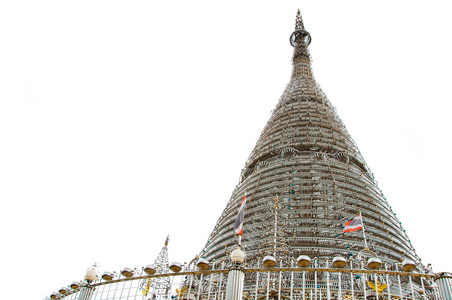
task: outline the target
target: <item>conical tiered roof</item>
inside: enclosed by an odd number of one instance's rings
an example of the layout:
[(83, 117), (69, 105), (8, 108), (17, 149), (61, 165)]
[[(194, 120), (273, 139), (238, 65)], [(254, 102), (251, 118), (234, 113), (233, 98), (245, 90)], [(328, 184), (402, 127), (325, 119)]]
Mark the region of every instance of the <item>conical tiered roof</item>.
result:
[[(308, 47), (312, 38), (305, 28), (298, 12), (295, 30), (290, 38), (291, 45), (295, 48), (293, 58), (293, 72), (289, 82), (242, 170), (241, 179), (209, 238), (203, 252), (204, 258), (219, 260), (225, 258), (238, 241), (232, 228), (237, 211), (245, 193), (248, 201), (242, 239), (249, 261), (261, 258), (262, 240), (274, 226), (277, 237), (284, 240), (284, 251), (274, 251), (276, 256), (296, 257), (301, 254), (313, 257), (332, 257), (336, 255), (350, 256), (356, 255), (366, 247), (361, 231), (342, 234), (344, 224), (362, 212), (365, 225), (368, 247), (376, 255), (389, 261), (399, 261), (405, 258), (419, 260), (403, 228), (382, 193), (358, 148), (330, 102), (314, 79)], [(278, 223), (271, 217), (276, 213), (271, 207), (275, 198), (279, 198)]]

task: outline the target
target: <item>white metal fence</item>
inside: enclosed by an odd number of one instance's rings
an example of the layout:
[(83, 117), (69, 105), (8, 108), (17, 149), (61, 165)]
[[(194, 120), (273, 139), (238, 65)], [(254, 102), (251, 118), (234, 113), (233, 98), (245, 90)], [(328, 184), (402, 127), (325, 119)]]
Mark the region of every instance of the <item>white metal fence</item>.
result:
[[(383, 264), (380, 269), (374, 270), (368, 269), (364, 265), (352, 267), (334, 268), (327, 262), (320, 263), (316, 262), (311, 266), (306, 268), (292, 267), (275, 267), (271, 268), (246, 266), (241, 268), (245, 274), (245, 279), (243, 293), (243, 299), (247, 300), (318, 299), (422, 299), (449, 300), (440, 297), (439, 290), (434, 281), (435, 275), (430, 272), (417, 270), (410, 272), (399, 271), (401, 265), (393, 264)], [(175, 273), (148, 275), (142, 271), (136, 271), (134, 276), (127, 278), (119, 275), (109, 281), (99, 278), (90, 284), (80, 283), (78, 288), (68, 288), (52, 294), (50, 298), (54, 299), (77, 300), (186, 300), (225, 300), (228, 277), (229, 267), (223, 262), (219, 267), (206, 270), (200, 270), (195, 266), (185, 267), (181, 272)], [(167, 282), (165, 286), (158, 283)]]

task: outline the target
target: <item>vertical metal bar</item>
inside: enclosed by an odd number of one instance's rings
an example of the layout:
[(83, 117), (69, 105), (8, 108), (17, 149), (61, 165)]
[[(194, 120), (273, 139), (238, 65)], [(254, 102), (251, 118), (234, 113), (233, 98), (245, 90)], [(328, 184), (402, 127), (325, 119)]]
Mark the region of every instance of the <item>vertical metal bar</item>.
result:
[(351, 286), (352, 300), (356, 299), (354, 297), (354, 279), (353, 275), (354, 276), (352, 272), (350, 273), (351, 279)]
[(103, 295), (106, 285), (103, 285), (102, 291), (101, 294), (100, 299), (102, 299)]
[(374, 274), (374, 278), (375, 290), (375, 296), (377, 300), (378, 300), (378, 281), (377, 274)]
[(199, 281), (198, 290), (198, 295), (197, 300), (201, 299), (200, 298), (201, 290), (201, 288), (203, 277), (203, 273), (201, 273), (201, 276)]
[(181, 275), (180, 278), (180, 282), (178, 292), (178, 300), (180, 300), (182, 297), (182, 287), (183, 279), (183, 275)]
[(80, 287), (79, 291), (79, 295), (78, 300), (81, 300), (83, 295), (83, 289), (85, 288), (81, 287)]
[[(256, 280), (255, 295), (255, 300), (257, 300), (258, 294), (258, 289), (259, 277), (259, 273), (260, 272), (256, 271)], [(258, 268), (258, 265), (257, 266)]]
[[(146, 279), (145, 280), (143, 283), (146, 283), (145, 288), (144, 286), (143, 291), (142, 293), (144, 297), (145, 290), (147, 285), (147, 282), (150, 282), (150, 278)], [(138, 283), (137, 292), (135, 294), (134, 300), (136, 300), (138, 294), (140, 290), (140, 286)], [(142, 298), (144, 298), (143, 296)]]
[(122, 299), (122, 295), (124, 290), (124, 288), (126, 284), (126, 282), (123, 282), (123, 283), (120, 295), (120, 299)]
[[(128, 290), (127, 298), (125, 299), (129, 299), (130, 292), (132, 288), (132, 286), (135, 280), (131, 280), (130, 283), (131, 283), (129, 287), (129, 292)], [(137, 289), (138, 291), (138, 288)]]
[[(220, 276), (220, 278), (218, 290), (218, 299), (221, 299), (221, 290), (223, 275), (223, 273), (221, 273)], [(222, 269), (224, 269), (224, 261), (221, 266)]]
[(190, 294), (193, 280), (194, 275), (192, 274), (191, 273), (190, 280), (190, 281), (188, 289), (187, 300), (191, 299), (190, 298)]
[(426, 296), (426, 292), (424, 284), (424, 278), (421, 276), (420, 278), (422, 286), (423, 296), (424, 300), (427, 300)]
[[(361, 275), (362, 277), (363, 285), (364, 299), (367, 299), (366, 287), (367, 283), (366, 281), (367, 277), (365, 273), (362, 273)], [(364, 263), (365, 262), (361, 261), (361, 268), (363, 271), (364, 267)]]
[[(279, 274), (279, 281), (278, 296), (278, 300), (281, 300), (281, 284), (282, 276), (282, 272), (280, 269)], [(280, 257), (280, 265), (282, 268), (282, 260)]]
[[(326, 274), (326, 282), (327, 288), (326, 286), (327, 290), (326, 288), (327, 296), (327, 300), (330, 300), (330, 285), (329, 287), (330, 281), (330, 272), (327, 271)], [(328, 260), (326, 260), (325, 262), (325, 266), (328, 270), (329, 265), (328, 267)]]
[(354, 262), (350, 261), (350, 265), (351, 273), (350, 271), (351, 282), (351, 286), (352, 300), (354, 300), (354, 280), (353, 267), (353, 263)]
[[(140, 285), (139, 281), (137, 281), (137, 285), (135, 294), (134, 299), (135, 300), (138, 293), (139, 293), (140, 289)], [(142, 276), (144, 271), (144, 267), (142, 267), (141, 271), (139, 276), (141, 277)]]
[[(292, 269), (291, 274), (291, 286), (290, 295), (290, 299), (294, 299), (293, 297), (293, 293), (294, 277), (294, 272)], [(291, 263), (291, 267), (293, 268), (293, 260)], [(304, 300), (304, 293), (303, 295), (303, 300)]]
[(447, 290), (447, 294), (449, 295), (448, 297), (452, 299), (452, 290), (451, 292), (452, 283), (450, 279), (451, 278), (446, 278), (446, 281), (447, 283), (445, 287)]
[[(399, 293), (400, 299), (403, 299), (402, 287), (401, 286), (400, 274), (397, 275), (398, 279)], [(399, 272), (397, 263), (396, 266), (396, 271)]]
[(446, 279), (448, 278), (442, 278), (440, 277), (435, 280), (435, 281), (438, 286), (439, 294), (439, 298), (444, 300), (445, 299), (452, 299), (452, 295), (450, 291), (450, 284)]
[[(149, 287), (150, 289), (151, 279), (152, 278), (148, 278), (147, 280), (146, 278), (146, 282), (144, 288), (143, 286), (143, 290), (141, 294), (142, 294), (141, 297), (142, 300), (144, 299), (146, 295), (145, 294), (145, 290), (147, 289), (147, 285), (149, 281)], [(137, 294), (134, 299), (135, 300), (136, 300)]]
[[(389, 276), (387, 273), (386, 275), (387, 291), (388, 299), (391, 299), (390, 287), (389, 282)], [(386, 272), (388, 270), (387, 268), (387, 264), (385, 261), (385, 268)]]
[(169, 294), (168, 300), (169, 299), (171, 299), (171, 295), (173, 287), (174, 281), (175, 276), (172, 276), (170, 285)]
[(109, 285), (109, 288), (107, 293), (107, 297), (106, 298), (108, 299), (109, 294), (111, 290), (111, 288), (113, 284), (111, 283), (107, 284)]
[[(208, 291), (207, 300), (211, 299), (210, 298), (211, 288), (212, 284), (213, 274), (210, 274), (209, 284)], [(212, 268), (214, 271), (215, 267), (215, 263), (213, 263)]]
[[(134, 300), (135, 300), (140, 290), (140, 284), (138, 280), (137, 283), (136, 291), (134, 296)], [(143, 266), (142, 269), (140, 273), (140, 276), (142, 276), (144, 268)]]
[(413, 276), (409, 275), (409, 279), (410, 283), (411, 292), (413, 299), (415, 299), (414, 288), (413, 289), (412, 277)]
[(327, 272), (326, 276), (327, 274), (327, 300), (328, 300), (332, 299), (330, 297), (330, 272), (327, 271), (326, 274)]
[[(314, 297), (315, 295), (315, 299), (317, 299), (317, 271), (314, 271), (314, 283), (315, 287), (314, 288), (315, 292)], [(317, 260), (315, 260), (315, 268), (317, 268)]]
[[(139, 281), (135, 282), (137, 283), (136, 291), (135, 292), (135, 297), (134, 295), (133, 300), (136, 300), (138, 295), (140, 292), (140, 283)], [(144, 267), (141, 268), (140, 277), (143, 276)]]
[(115, 299), (115, 296), (118, 289), (119, 283), (119, 282), (115, 284), (115, 288), (113, 296), (113, 299)]
[(341, 273), (339, 270), (338, 275), (338, 285), (339, 283), (338, 292), (338, 300), (342, 300), (342, 296), (341, 292), (342, 294), (341, 285)]
[[(306, 292), (306, 287), (305, 272), (307, 271), (303, 270), (302, 276), (303, 292), (303, 299), (304, 299)], [(311, 299), (312, 297), (312, 290), (311, 292)]]
[(136, 282), (135, 292), (133, 298), (135, 300), (138, 295), (139, 295), (141, 290), (140, 289), (140, 283), (141, 282), (137, 281)]
[(441, 278), (436, 281), (436, 282), (438, 286), (439, 294), (440, 298), (443, 300), (444, 296), (445, 296), (445, 292), (443, 284), (443, 279)]
[(266, 300), (270, 299), (269, 298), (269, 289), (270, 275), (270, 271), (268, 271), (267, 280), (267, 285)]
[(436, 284), (436, 288), (434, 285), (435, 299), (435, 300), (439, 300), (438, 297), (439, 289), (438, 291), (438, 287)]
[(438, 291), (440, 299), (445, 298), (443, 297), (444, 293), (443, 287), (441, 281), (442, 279), (441, 278), (436, 281), (436, 282), (438, 286)]
[[(277, 257), (276, 254), (276, 248), (277, 242), (276, 244), (277, 236), (277, 225), (278, 217), (277, 213), (276, 204), (279, 208), (279, 204), (277, 204), (276, 203), (275, 208), (275, 218), (274, 235), (274, 255), (275, 259)], [(276, 199), (273, 199), (277, 201), (278, 197), (277, 196)]]

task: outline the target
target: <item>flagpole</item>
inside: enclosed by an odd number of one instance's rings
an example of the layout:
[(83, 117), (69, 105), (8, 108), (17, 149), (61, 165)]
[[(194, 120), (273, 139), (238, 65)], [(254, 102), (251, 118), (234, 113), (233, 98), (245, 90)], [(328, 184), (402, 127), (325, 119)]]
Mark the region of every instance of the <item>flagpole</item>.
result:
[[(241, 249), (242, 245), (241, 243), (242, 239), (242, 235), (239, 235), (238, 238), (238, 245)], [(244, 194), (245, 200), (246, 198), (246, 191)], [(245, 211), (246, 209), (246, 203), (245, 205)], [(243, 224), (242, 227), (243, 229)]]
[(367, 244), (365, 232), (365, 228), (363, 219), (361, 210), (360, 213), (360, 215), (362, 224), (363, 234), (365, 245), (365, 249), (369, 249)]
[[(245, 191), (244, 196), (238, 214), (234, 223), (234, 230), (235, 232), (238, 236), (238, 247), (241, 248), (242, 246), (241, 242), (242, 234), (244, 219), (244, 212), (246, 208), (246, 193)], [(240, 230), (237, 229), (241, 228), (240, 229)]]

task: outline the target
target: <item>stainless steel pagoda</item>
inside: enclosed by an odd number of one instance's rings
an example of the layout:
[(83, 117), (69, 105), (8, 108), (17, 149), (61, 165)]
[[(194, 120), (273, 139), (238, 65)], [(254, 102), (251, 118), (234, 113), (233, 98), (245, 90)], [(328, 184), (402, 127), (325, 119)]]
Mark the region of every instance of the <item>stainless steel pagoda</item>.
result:
[[(229, 253), (237, 247), (237, 238), (232, 229), (239, 206), (246, 193), (248, 201), (244, 221), (242, 242), (247, 254), (247, 262), (253, 264), (269, 254), (279, 260), (289, 260), (302, 255), (324, 259), (342, 256), (351, 259), (358, 256), (377, 257), (388, 262), (399, 262), (409, 259), (421, 267), (420, 260), (395, 214), (380, 189), (358, 148), (331, 103), (314, 79), (308, 47), (311, 42), (311, 35), (305, 30), (301, 16), (298, 11), (295, 30), (290, 37), (290, 43), (294, 48), (292, 76), (261, 134), (241, 173), (241, 178), (200, 255), (210, 261), (226, 259)], [(362, 212), (367, 240), (367, 250), (362, 231), (343, 233), (344, 224)]]
[[(94, 267), (88, 269), (84, 281), (76, 281), (51, 294), (49, 299), (88, 300), (262, 300), (380, 299), (452, 300), (452, 274), (447, 272), (436, 273), (422, 264), (397, 218), (378, 187), (371, 172), (335, 110), (313, 78), (308, 48), (311, 39), (298, 12), (295, 30), (289, 38), (294, 49), (292, 77), (243, 169), (240, 181), (202, 251), (188, 263), (168, 262), (167, 250), (168, 238), (155, 264), (136, 269), (125, 268), (117, 273), (106, 272), (100, 277)], [(233, 230), (234, 221), (245, 194), (247, 199), (242, 238), (240, 242)], [(358, 220), (356, 226), (364, 227), (358, 231), (343, 230), (347, 221), (353, 220), (360, 215), (364, 221), (364, 226)]]

